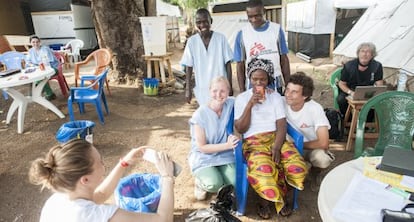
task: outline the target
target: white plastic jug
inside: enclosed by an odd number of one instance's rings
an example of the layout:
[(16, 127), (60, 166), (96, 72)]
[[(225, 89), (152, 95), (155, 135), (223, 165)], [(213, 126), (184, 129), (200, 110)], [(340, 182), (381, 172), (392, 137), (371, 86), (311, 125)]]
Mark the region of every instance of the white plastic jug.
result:
[(397, 89), (399, 91), (404, 91), (406, 90), (407, 74), (406, 75), (405, 71), (400, 70), (398, 82)]

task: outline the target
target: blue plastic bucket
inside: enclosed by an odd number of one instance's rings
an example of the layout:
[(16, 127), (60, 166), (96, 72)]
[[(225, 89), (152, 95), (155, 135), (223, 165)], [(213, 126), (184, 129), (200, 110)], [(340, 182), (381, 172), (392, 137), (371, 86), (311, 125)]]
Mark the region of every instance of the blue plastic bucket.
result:
[(115, 200), (117, 204), (120, 208), (128, 211), (137, 212), (156, 212), (157, 210), (161, 195), (160, 179), (160, 175), (152, 174), (145, 173), (143, 174), (133, 174), (128, 176), (121, 179), (115, 190), (114, 194)]
[(143, 79), (144, 85), (144, 93), (145, 95), (154, 96), (158, 95), (159, 81), (158, 79), (154, 78), (145, 78)]

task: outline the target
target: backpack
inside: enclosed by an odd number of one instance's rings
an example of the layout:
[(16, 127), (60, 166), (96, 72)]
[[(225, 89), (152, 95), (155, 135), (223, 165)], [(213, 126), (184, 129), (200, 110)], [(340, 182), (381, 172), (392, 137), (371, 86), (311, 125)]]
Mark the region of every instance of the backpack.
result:
[(332, 140), (338, 141), (342, 140), (343, 134), (342, 119), (342, 115), (338, 110), (331, 108), (324, 108), (325, 114), (329, 122), (331, 127), (329, 130), (329, 139), (334, 139)]

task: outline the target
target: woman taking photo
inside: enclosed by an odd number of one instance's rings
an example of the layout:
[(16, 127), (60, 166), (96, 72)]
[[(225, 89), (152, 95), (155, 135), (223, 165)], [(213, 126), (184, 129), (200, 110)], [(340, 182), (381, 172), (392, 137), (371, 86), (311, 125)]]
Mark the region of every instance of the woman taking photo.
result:
[(128, 154), (121, 159), (110, 173), (105, 178), (105, 168), (102, 161), (102, 158), (97, 149), (91, 144), (81, 139), (74, 139), (62, 145), (58, 145), (51, 148), (45, 157), (36, 159), (32, 164), (29, 173), (29, 178), (32, 183), (50, 189), (55, 192), (46, 202), (42, 209), (40, 218), (40, 222), (53, 222), (57, 221), (74, 222), (118, 222), (141, 221), (155, 222), (162, 221), (170, 222), (173, 221), (174, 196), (173, 190), (174, 182), (172, 162), (165, 153), (158, 152), (156, 156), (156, 166), (161, 175), (161, 196), (157, 212), (153, 214), (147, 213), (139, 213), (126, 211), (119, 208), (115, 205), (103, 204), (113, 193), (122, 175), (129, 166), (137, 163), (147, 147), (133, 148)]

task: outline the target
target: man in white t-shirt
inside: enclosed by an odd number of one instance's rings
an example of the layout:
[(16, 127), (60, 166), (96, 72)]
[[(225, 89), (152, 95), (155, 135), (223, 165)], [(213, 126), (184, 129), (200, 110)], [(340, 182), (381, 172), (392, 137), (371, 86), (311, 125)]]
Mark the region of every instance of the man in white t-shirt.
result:
[[(304, 136), (305, 160), (311, 164), (312, 168), (309, 175), (314, 175), (313, 182), (317, 181), (319, 175), (322, 169), (326, 168), (331, 164), (334, 159), (334, 155), (328, 151), (329, 145), (329, 133), (330, 125), (322, 106), (318, 103), (311, 99), (313, 93), (314, 87), (313, 81), (311, 77), (307, 76), (302, 72), (298, 72), (290, 76), (286, 86), (285, 97), (287, 106), (286, 107), (286, 115), (287, 121), (301, 132)], [(312, 185), (317, 185), (317, 183), (312, 183)], [(310, 188), (314, 190), (315, 186)]]

